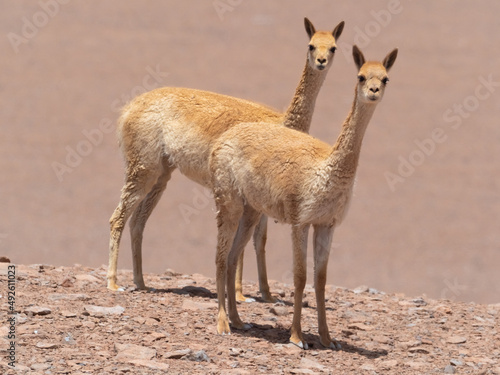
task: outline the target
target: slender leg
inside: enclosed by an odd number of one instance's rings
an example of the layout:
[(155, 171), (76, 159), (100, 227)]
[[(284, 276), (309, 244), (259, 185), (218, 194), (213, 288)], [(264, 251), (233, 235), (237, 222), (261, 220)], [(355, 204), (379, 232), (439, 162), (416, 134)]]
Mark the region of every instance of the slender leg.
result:
[(243, 295), (242, 288), (243, 269), (244, 253), (244, 248), (241, 252), (240, 256), (238, 258), (236, 270), (236, 277), (235, 286), (236, 300), (240, 302), (253, 302), (256, 301), (252, 298), (248, 298)]
[(135, 173), (133, 168), (128, 168), (126, 178), (126, 182), (123, 188), (119, 205), (115, 210), (110, 220), (110, 235), (108, 272), (107, 276), (108, 282), (108, 289), (115, 291), (120, 287), (116, 284), (117, 280), (117, 268), (119, 248), (121, 237), (125, 224), (132, 213), (144, 198), (158, 176), (154, 173), (141, 170), (142, 173)]
[(261, 214), (249, 206), (245, 206), (243, 214), (239, 222), (238, 227), (228, 259), (228, 270), (227, 289), (228, 301), (229, 317), (232, 325), (239, 329), (246, 329), (250, 328), (250, 325), (245, 325), (241, 320), (237, 312), (235, 286), (235, 278), (237, 263), (244, 248), (250, 239), (253, 230)]
[(264, 301), (268, 302), (273, 303), (277, 301), (277, 299), (271, 295), (269, 286), (268, 281), (266, 265), (265, 247), (267, 238), (267, 229), (268, 217), (265, 215), (261, 215), (260, 221), (258, 223), (254, 231), (254, 245), (256, 253), (258, 270), (260, 292)]
[(296, 345), (303, 349), (308, 349), (308, 344), (304, 341), (301, 328), (301, 316), (303, 292), (306, 283), (307, 271), (306, 263), (308, 231), (309, 227), (307, 224), (303, 226), (292, 226), (293, 256), (294, 282), (295, 289), (294, 304), (294, 311), (292, 323), (290, 341)]
[(327, 268), (332, 239), (334, 228), (333, 226), (314, 225), (314, 237), (313, 241), (314, 251), (314, 279), (318, 318), (318, 326), (321, 345), (334, 349), (340, 349), (341, 347), (337, 341), (331, 339), (328, 328), (326, 319), (325, 296), (325, 289), (327, 273)]
[(133, 263), (134, 285), (135, 283), (137, 289), (147, 289), (143, 279), (142, 264), (142, 244), (144, 228), (149, 217), (159, 201), (164, 191), (174, 169), (174, 168), (168, 165), (168, 159), (165, 158), (163, 162), (164, 168), (162, 173), (158, 180), (151, 190), (135, 210), (130, 220), (130, 228)]
[[(267, 238), (267, 216), (262, 214), (260, 219), (254, 230), (253, 238), (254, 240), (254, 247), (256, 252), (258, 271), (260, 291), (264, 301), (274, 303), (278, 299), (272, 297), (268, 283), (265, 255), (265, 246)], [(239, 256), (236, 271), (236, 300), (240, 302), (254, 302), (254, 298), (248, 298), (243, 295), (242, 288), (243, 263), (244, 257), (244, 248)]]
[[(218, 235), (216, 259), (216, 281), (218, 300), (218, 313), (217, 332), (220, 334), (230, 334), (229, 322), (226, 310), (225, 301), (227, 266), (228, 256), (238, 228), (238, 223), (243, 213), (243, 203), (233, 200), (229, 201), (224, 198), (224, 202), (220, 202), (221, 199), (216, 197)], [(234, 278), (233, 280), (233, 288), (234, 286)]]

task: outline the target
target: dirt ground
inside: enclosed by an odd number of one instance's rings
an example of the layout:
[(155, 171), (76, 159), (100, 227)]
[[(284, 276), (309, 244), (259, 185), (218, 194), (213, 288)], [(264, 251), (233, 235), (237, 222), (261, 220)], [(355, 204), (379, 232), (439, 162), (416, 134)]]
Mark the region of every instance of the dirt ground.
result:
[[(276, 281), (270, 286), (280, 302), (273, 304), (260, 302), (257, 285), (248, 282), (244, 286), (246, 294), (256, 298), (256, 302), (239, 304), (238, 309), (243, 320), (252, 323), (253, 327), (246, 331), (233, 331), (228, 337), (215, 334), (217, 307), (214, 279), (198, 274), (180, 274), (172, 271), (147, 275), (154, 290), (148, 292), (126, 291), (114, 294), (101, 287), (106, 277), (106, 268), (72, 267), (59, 267), (39, 265), (16, 265), (15, 304), (15, 321), (12, 325), (3, 319), (0, 323), (0, 372), (7, 375), (20, 374), (225, 374), (392, 374), (500, 374), (500, 334), (499, 330), (500, 304), (484, 305), (446, 300), (435, 300), (426, 296), (408, 297), (402, 294), (387, 294), (372, 288), (360, 287), (353, 290), (334, 286), (328, 286), (326, 304), (329, 329), (343, 347), (337, 351), (323, 348), (319, 343), (315, 297), (312, 287), (306, 287), (301, 325), (310, 349), (303, 350), (288, 342), (292, 315), (293, 287)], [(130, 270), (119, 273), (119, 280), (129, 285), (133, 281)], [(14, 352), (16, 371), (8, 368), (8, 349)], [(12, 350), (6, 337), (10, 333), (17, 337)], [(7, 264), (0, 264), (0, 275), (8, 274)], [(2, 295), (7, 292), (6, 284), (2, 279), (0, 286)], [(9, 306), (2, 298), (2, 311)]]
[[(158, 86), (180, 86), (204, 89), (258, 101), (282, 110), (288, 105), (303, 68), (308, 43), (302, 19), (307, 15), (319, 29), (331, 29), (343, 19), (346, 23), (337, 54), (318, 99), (311, 134), (333, 144), (351, 104), (356, 74), (350, 51), (355, 42), (369, 59), (381, 59), (396, 46), (400, 54), (390, 74), (390, 83), (365, 135), (353, 202), (346, 221), (336, 230), (327, 283), (352, 288), (363, 284), (385, 292), (486, 304), (500, 302), (500, 230), (500, 129), (498, 119), (500, 100), (498, 2), (442, 1), (301, 1), (273, 2), (233, 1), (130, 1), (82, 2), (46, 0), (5, 2), (0, 15), (0, 95), (1, 101), (0, 126), (0, 254), (19, 264), (47, 263), (57, 266), (81, 265), (96, 268), (107, 264), (109, 233), (108, 220), (117, 204), (123, 179), (123, 165), (113, 130), (119, 108), (133, 96)], [(176, 172), (147, 226), (144, 241), (144, 272), (160, 274), (169, 267), (183, 274), (199, 273), (213, 278), (216, 231), (212, 202), (204, 190)], [(266, 252), (270, 278), (284, 284), (291, 284), (290, 228), (272, 223)], [(122, 242), (119, 268), (131, 269), (130, 245), (127, 232)], [(256, 280), (255, 256), (249, 246), (246, 253), (245, 280)], [(102, 280), (94, 292), (103, 292), (106, 284)], [(182, 214), (188, 206), (192, 215)]]

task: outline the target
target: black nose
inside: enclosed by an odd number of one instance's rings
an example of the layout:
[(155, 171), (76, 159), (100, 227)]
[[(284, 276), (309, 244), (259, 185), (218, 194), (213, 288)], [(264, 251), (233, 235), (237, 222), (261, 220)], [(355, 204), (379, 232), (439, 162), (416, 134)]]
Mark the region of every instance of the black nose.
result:
[(325, 64), (327, 60), (325, 59), (327, 58), (323, 59), (318, 58), (317, 61), (317, 62), (321, 64)]
[(379, 89), (378, 87), (374, 87), (370, 88), (370, 91), (374, 93), (376, 93), (380, 90)]

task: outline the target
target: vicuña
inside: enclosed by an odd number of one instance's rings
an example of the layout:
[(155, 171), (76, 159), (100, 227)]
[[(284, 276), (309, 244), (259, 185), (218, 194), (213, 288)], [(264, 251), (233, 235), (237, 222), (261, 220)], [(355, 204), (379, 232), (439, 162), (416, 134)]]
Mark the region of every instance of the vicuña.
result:
[[(266, 122), (241, 124), (226, 131), (215, 144), (210, 157), (210, 165), (217, 210), (218, 239), (216, 261), (216, 278), (219, 310), (217, 325), (218, 334), (230, 334), (229, 319), (233, 327), (241, 329), (249, 328), (240, 318), (237, 311), (234, 288), (237, 259), (262, 213), (292, 226), (294, 282), (295, 287), (293, 320), (291, 330), (291, 342), (306, 350), (307, 345), (303, 337), (300, 323), (303, 292), (306, 281), (306, 264), (307, 238), (310, 225), (314, 227), (314, 279), (317, 307), (320, 341), (325, 347), (340, 348), (339, 342), (331, 339), (326, 321), (325, 300), (325, 287), (329, 254), (334, 228), (341, 223), (346, 214), (351, 196), (363, 138), (365, 131), (377, 105), (382, 99), (388, 80), (388, 72), (396, 60), (397, 49), (393, 50), (382, 62), (366, 62), (362, 52), (354, 45), (353, 50), (354, 61), (359, 71), (353, 104), (335, 144), (331, 146), (304, 133)], [(226, 283), (228, 299), (228, 319), (225, 303)]]

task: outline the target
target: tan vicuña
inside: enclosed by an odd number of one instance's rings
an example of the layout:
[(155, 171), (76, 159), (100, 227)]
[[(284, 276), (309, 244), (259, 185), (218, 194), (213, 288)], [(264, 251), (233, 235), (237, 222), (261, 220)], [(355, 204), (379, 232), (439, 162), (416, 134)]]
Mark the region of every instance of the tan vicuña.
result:
[(325, 347), (340, 348), (339, 342), (331, 339), (326, 322), (325, 289), (328, 259), (334, 228), (341, 223), (349, 206), (364, 133), (377, 105), (383, 96), (388, 78), (387, 73), (395, 61), (397, 54), (397, 49), (388, 54), (383, 62), (366, 62), (360, 50), (354, 45), (353, 58), (359, 71), (353, 104), (335, 144), (331, 146), (304, 133), (280, 126), (264, 123), (245, 123), (233, 127), (223, 134), (216, 143), (211, 154), (210, 164), (217, 210), (218, 237), (216, 263), (216, 278), (219, 310), (216, 330), (221, 334), (230, 334), (230, 328), (225, 303), (225, 292), (227, 287), (229, 318), (233, 327), (243, 329), (250, 327), (241, 321), (237, 311), (234, 287), (235, 268), (239, 253), (249, 240), (251, 232), (262, 213), (283, 223), (292, 224), (294, 281), (295, 287), (293, 320), (291, 330), (291, 342), (304, 349), (308, 347), (303, 337), (300, 322), (303, 292), (306, 281), (306, 266), (307, 238), (310, 225), (314, 227), (314, 281), (316, 296), (320, 341)]
[[(125, 183), (122, 189), (120, 201), (110, 220), (110, 233), (108, 279), (108, 289), (117, 290), (117, 265), (120, 239), (126, 222), (130, 217), (130, 227), (133, 261), (134, 282), (137, 288), (145, 289), (142, 267), (142, 241), (145, 224), (160, 198), (175, 168), (194, 181), (206, 187), (211, 187), (211, 177), (208, 161), (211, 148), (219, 136), (236, 124), (243, 122), (265, 122), (290, 126), (308, 132), (316, 98), (334, 56), (335, 41), (341, 34), (344, 23), (340, 23), (333, 32), (316, 31), (310, 21), (305, 18), (305, 27), (310, 38), (306, 65), (292, 102), (286, 113), (280, 113), (268, 107), (246, 100), (209, 92), (185, 88), (160, 88), (138, 96), (125, 107), (118, 122), (118, 138), (125, 161)], [(272, 300), (265, 271), (264, 250), (267, 218), (263, 218), (256, 235), (260, 284), (264, 299)]]

